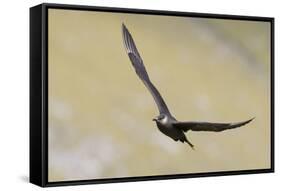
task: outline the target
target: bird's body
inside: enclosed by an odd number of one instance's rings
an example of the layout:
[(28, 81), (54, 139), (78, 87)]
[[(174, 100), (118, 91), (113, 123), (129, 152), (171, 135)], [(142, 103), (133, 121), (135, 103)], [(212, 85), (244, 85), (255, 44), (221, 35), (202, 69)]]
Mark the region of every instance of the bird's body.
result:
[(162, 114), (161, 117), (164, 117), (160, 119), (158, 118), (160, 120), (155, 119), (152, 119), (155, 121), (158, 128), (162, 133), (171, 138), (175, 141), (180, 141), (183, 143), (185, 142), (189, 144), (192, 148), (194, 147), (187, 139), (184, 133), (181, 129), (177, 128), (173, 125), (177, 123), (177, 120), (172, 116), (170, 116)]
[(152, 120), (155, 121), (158, 128), (161, 132), (171, 138), (175, 141), (181, 141), (182, 143), (186, 142), (188, 144), (193, 148), (194, 146), (189, 142), (184, 133), (190, 130), (195, 131), (209, 131), (218, 132), (239, 127), (244, 125), (248, 123), (253, 120), (253, 118), (249, 120), (241, 122), (235, 123), (220, 123), (198, 122), (191, 122), (193, 121), (183, 122), (179, 121), (174, 117), (173, 117), (159, 92), (153, 84), (150, 79), (144, 65), (141, 57), (138, 51), (131, 35), (128, 30), (124, 24), (122, 24), (123, 39), (126, 51), (137, 74), (152, 95), (160, 113), (157, 117)]
[(183, 131), (179, 129), (174, 127), (173, 124), (174, 123), (166, 123), (162, 124), (161, 122), (156, 122), (158, 128), (162, 133), (171, 138), (175, 141), (180, 141), (184, 143), (185, 142), (187, 142), (193, 149), (193, 146), (187, 139)]
[(172, 117), (164, 116), (165, 117), (161, 120), (155, 120), (156, 123), (158, 128), (161, 132), (175, 140), (180, 140), (178, 139), (182, 138), (182, 134), (185, 135), (179, 130), (174, 128), (173, 126), (173, 122), (177, 121), (176, 120), (171, 118)]

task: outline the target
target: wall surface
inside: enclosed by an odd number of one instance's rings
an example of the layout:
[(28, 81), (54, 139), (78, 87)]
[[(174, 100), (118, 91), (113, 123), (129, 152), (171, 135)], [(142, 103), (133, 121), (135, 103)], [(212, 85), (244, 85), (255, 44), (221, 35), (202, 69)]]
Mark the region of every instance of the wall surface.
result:
[[(0, 20), (1, 25), (0, 36), (0, 48), (1, 52), (0, 61), (0, 85), (1, 89), (0, 100), (0, 125), (1, 129), (0, 138), (0, 148), (1, 152), (0, 169), (1, 190), (13, 189), (30, 190), (39, 190), (40, 188), (28, 183), (28, 159), (29, 153), (28, 149), (29, 133), (29, 69), (29, 7), (42, 3), (42, 1), (7, 1), (1, 3)], [(280, 68), (278, 64), (280, 61), (280, 39), (278, 35), (281, 31), (280, 25), (281, 14), (278, 8), (278, 1), (269, 0), (267, 1), (244, 1), (240, 0), (230, 2), (219, 0), (214, 0), (209, 3), (201, 0), (194, 2), (190, 2), (177, 0), (164, 2), (144, 0), (136, 2), (125, 0), (111, 1), (93, 0), (86, 0), (82, 1), (74, 0), (64, 0), (60, 1), (44, 1), (49, 3), (82, 4), (86, 5), (119, 7), (167, 10), (191, 12), (213, 13), (242, 15), (275, 17), (275, 51), (276, 55), (275, 60), (275, 68), (276, 84), (280, 84)], [(238, 176), (216, 177), (173, 180), (140, 182), (82, 186), (53, 188), (48, 188), (45, 190), (95, 190), (108, 191), (113, 189), (118, 191), (135, 190), (160, 189), (165, 190), (186, 189), (207, 190), (245, 190), (249, 189), (262, 190), (281, 186), (279, 182), (281, 177), (279, 161), (280, 161), (280, 151), (278, 151), (280, 143), (279, 135), (281, 131), (278, 129), (280, 122), (278, 115), (281, 108), (278, 99), (275, 104), (276, 108), (275, 134), (276, 140), (276, 173), (272, 174), (242, 175)], [(280, 87), (276, 86), (276, 97), (279, 97), (281, 93)]]

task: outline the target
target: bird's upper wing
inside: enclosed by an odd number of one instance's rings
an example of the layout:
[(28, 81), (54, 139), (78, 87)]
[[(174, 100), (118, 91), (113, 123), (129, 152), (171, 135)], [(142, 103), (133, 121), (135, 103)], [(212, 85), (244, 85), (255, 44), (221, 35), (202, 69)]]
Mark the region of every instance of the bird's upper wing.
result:
[(170, 113), (167, 106), (164, 101), (159, 92), (155, 87), (150, 80), (144, 65), (141, 57), (138, 51), (131, 35), (128, 30), (124, 24), (122, 24), (123, 41), (128, 55), (136, 72), (140, 79), (141, 79), (152, 95), (157, 105), (158, 109), (160, 113), (170, 114)]
[(237, 128), (241, 126), (245, 125), (253, 120), (255, 118), (252, 118), (252, 119), (241, 122), (233, 123), (218, 123), (200, 122), (175, 122), (174, 125), (175, 127), (180, 129), (186, 132), (186, 131), (190, 130), (195, 131), (211, 131), (218, 132), (223, 131), (229, 129)]

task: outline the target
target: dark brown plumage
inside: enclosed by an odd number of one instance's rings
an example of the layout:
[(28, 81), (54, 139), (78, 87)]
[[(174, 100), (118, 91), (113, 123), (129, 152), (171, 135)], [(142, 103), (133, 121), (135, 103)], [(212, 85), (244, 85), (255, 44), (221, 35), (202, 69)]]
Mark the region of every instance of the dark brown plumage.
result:
[(254, 118), (242, 122), (234, 123), (221, 123), (199, 122), (195, 122), (189, 121), (185, 122), (177, 121), (171, 114), (165, 102), (159, 92), (153, 84), (150, 79), (146, 70), (142, 59), (137, 49), (133, 39), (130, 33), (124, 24), (122, 24), (122, 28), (123, 40), (126, 51), (134, 68), (136, 73), (150, 92), (151, 93), (158, 108), (159, 112), (159, 116), (153, 119), (156, 123), (159, 130), (163, 133), (171, 138), (176, 141), (186, 142), (193, 148), (194, 146), (189, 142), (184, 133), (190, 130), (193, 131), (205, 131), (220, 132), (225, 130), (237, 128), (247, 124), (247, 123), (251, 122)]

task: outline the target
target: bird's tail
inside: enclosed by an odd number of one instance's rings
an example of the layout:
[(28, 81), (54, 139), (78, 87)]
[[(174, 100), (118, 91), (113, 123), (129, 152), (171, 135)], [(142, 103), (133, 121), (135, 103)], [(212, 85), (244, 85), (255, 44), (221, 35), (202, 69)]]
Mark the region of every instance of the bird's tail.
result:
[(194, 145), (185, 137), (184, 143), (185, 142), (193, 149), (191, 150), (195, 150)]

